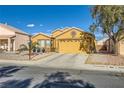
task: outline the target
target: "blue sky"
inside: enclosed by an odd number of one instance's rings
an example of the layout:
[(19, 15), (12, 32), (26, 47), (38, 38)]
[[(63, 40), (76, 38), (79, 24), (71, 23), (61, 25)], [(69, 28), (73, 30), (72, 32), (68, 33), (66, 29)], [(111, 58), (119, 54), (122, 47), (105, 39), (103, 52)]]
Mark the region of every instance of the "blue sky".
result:
[[(28, 33), (33, 34), (40, 32), (47, 33), (45, 34), (49, 34), (53, 31), (58, 28), (71, 27), (78, 27), (86, 31), (89, 31), (89, 26), (93, 23), (93, 19), (92, 19), (90, 10), (92, 6), (77, 5), (60, 6), (54, 5), (56, 6), (50, 6), (43, 5), (39, 6), (0, 6), (0, 22), (2, 23), (6, 23), (13, 26), (18, 28)], [(101, 38), (101, 35), (97, 33), (96, 35), (98, 39)]]

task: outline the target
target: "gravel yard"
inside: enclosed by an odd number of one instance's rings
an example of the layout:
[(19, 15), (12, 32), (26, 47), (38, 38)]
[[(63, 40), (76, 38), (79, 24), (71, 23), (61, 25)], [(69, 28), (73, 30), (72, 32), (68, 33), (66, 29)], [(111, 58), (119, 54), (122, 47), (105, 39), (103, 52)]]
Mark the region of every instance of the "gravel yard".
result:
[[(19, 61), (17, 60), (22, 61), (29, 60), (29, 56), (28, 53), (22, 53), (18, 54), (14, 53), (0, 53), (0, 59), (3, 60), (15, 60)], [(52, 54), (53, 53), (44, 53), (40, 54), (42, 53), (36, 54), (38, 53), (33, 53), (31, 57), (33, 61), (34, 60), (38, 60), (42, 58)]]
[(91, 54), (90, 56), (89, 54), (88, 60), (87, 58), (86, 64), (95, 64), (98, 65), (96, 64), (103, 65), (111, 65), (124, 66), (124, 57), (120, 56), (116, 56), (108, 54)]

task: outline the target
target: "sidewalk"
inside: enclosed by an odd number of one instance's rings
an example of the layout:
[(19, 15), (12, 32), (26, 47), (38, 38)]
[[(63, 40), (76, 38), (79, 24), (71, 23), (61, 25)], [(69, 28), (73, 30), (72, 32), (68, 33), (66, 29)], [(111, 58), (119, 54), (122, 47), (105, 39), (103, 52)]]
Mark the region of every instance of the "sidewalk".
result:
[(111, 72), (120, 73), (124, 73), (124, 66), (119, 66), (105, 65), (101, 65), (87, 64), (83, 64), (83, 65), (68, 67), (70, 66), (65, 67), (59, 66), (52, 66), (54, 65), (50, 66), (51, 65), (48, 66), (44, 65), (40, 65), (36, 62), (38, 61), (23, 61), (19, 62), (21, 61), (7, 60), (0, 60), (0, 66), (2, 64), (3, 66), (3, 64), (7, 65), (11, 65), (24, 66), (40, 67), (43, 68), (49, 68), (64, 69), (70, 69), (83, 71), (83, 70), (98, 71), (104, 71)]

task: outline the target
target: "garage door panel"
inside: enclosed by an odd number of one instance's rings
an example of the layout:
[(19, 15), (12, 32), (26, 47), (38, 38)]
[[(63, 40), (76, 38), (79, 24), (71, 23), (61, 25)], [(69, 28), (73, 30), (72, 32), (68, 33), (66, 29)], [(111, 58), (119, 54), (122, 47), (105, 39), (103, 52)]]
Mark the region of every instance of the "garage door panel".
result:
[(59, 42), (59, 52), (66, 53), (80, 53), (81, 52), (80, 49), (80, 42), (77, 40), (63, 40)]

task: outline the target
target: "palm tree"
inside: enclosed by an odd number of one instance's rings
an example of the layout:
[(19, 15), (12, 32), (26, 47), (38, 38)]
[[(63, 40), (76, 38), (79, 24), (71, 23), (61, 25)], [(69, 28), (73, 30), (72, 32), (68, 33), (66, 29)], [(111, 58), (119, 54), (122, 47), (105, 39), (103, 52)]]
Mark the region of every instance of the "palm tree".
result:
[(39, 43), (35, 42), (31, 43), (33, 42), (29, 42), (27, 45), (23, 44), (21, 44), (19, 50), (20, 52), (25, 51), (29, 51), (31, 48), (31, 52), (32, 51), (38, 47)]

